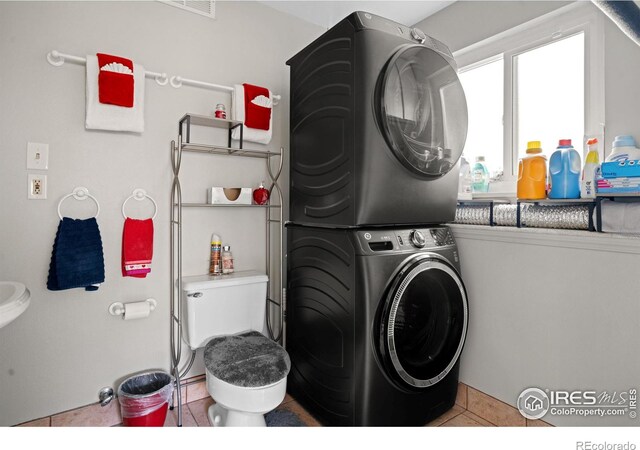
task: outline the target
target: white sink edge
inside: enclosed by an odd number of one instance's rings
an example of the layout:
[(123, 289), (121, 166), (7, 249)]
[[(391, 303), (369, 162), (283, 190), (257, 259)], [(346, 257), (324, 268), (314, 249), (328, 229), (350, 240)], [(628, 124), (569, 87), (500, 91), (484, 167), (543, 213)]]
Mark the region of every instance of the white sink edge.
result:
[(23, 284), (18, 282), (2, 281), (0, 284), (8, 284), (16, 287), (14, 294), (7, 299), (0, 299), (0, 325), (0, 329), (12, 322), (26, 311), (30, 304), (30, 291)]

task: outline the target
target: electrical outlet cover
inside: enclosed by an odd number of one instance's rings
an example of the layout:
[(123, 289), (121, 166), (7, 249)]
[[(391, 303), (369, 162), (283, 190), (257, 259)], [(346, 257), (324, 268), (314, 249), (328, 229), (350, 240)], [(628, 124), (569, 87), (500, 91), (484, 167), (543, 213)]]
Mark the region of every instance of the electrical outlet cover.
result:
[(47, 198), (47, 176), (39, 174), (28, 174), (28, 199), (43, 200)]
[(27, 169), (46, 170), (48, 169), (49, 144), (28, 142), (27, 145)]

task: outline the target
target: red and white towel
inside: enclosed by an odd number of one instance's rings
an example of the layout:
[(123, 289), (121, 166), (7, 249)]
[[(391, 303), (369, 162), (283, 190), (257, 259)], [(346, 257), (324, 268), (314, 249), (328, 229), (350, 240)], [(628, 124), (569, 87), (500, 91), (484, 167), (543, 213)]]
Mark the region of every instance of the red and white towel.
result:
[(116, 56), (99, 53), (95, 55), (87, 55), (86, 62), (86, 113), (85, 128), (90, 129), (139, 132), (144, 132), (144, 81), (145, 73), (144, 68), (128, 59)]
[(122, 270), (123, 276), (128, 276), (140, 278), (145, 278), (151, 270), (151, 264), (153, 253), (153, 240), (154, 228), (152, 219), (146, 219), (142, 220), (127, 218), (124, 224), (122, 244)]
[[(234, 85), (234, 91), (232, 97), (232, 119), (244, 122), (243, 140), (263, 144), (267, 144), (271, 141), (272, 135), (272, 109), (273, 101), (271, 92), (265, 88), (245, 83), (242, 85)], [(241, 137), (239, 129), (234, 129), (232, 137), (237, 140)]]
[(116, 56), (99, 53), (97, 55), (99, 71), (98, 82), (99, 102), (103, 104), (110, 104), (130, 108), (134, 106), (134, 70), (133, 62), (128, 59)]

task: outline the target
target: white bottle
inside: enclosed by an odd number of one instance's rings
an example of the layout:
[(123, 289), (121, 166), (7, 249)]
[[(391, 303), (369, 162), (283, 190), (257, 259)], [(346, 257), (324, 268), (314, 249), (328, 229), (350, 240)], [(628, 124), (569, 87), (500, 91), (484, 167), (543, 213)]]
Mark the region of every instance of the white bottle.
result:
[(224, 245), (221, 257), (222, 263), (222, 274), (229, 274), (234, 272), (234, 267), (232, 254), (230, 250), (230, 246)]
[(465, 199), (467, 200), (472, 198), (472, 184), (471, 169), (470, 165), (466, 159), (462, 155), (461, 160), (459, 177), (458, 192), (458, 199)]
[(630, 135), (620, 135), (616, 136), (612, 144), (612, 153), (606, 158), (606, 162), (629, 160), (640, 160), (640, 149), (636, 147), (635, 139)]
[(597, 140), (596, 138), (592, 138), (587, 141), (588, 150), (582, 174), (581, 185), (581, 198), (596, 198), (596, 184), (597, 186), (596, 178), (598, 170), (600, 166), (599, 161)]

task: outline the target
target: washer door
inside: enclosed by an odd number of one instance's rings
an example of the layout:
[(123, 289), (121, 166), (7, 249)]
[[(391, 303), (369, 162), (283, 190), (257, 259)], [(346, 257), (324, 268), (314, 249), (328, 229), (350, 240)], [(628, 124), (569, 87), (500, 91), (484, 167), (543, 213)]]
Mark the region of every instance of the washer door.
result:
[(408, 45), (397, 51), (389, 61), (382, 75), (379, 93), (379, 117), (387, 143), (395, 155), (403, 165), (414, 173), (427, 178), (435, 178), (443, 176), (454, 167), (462, 153), (467, 133), (467, 107), (463, 89), (453, 66), (438, 52), (422, 45)]
[(446, 376), (458, 360), (464, 344), (468, 321), (468, 307), (466, 293), (462, 282), (456, 271), (449, 264), (435, 256), (428, 256), (414, 260), (398, 273), (390, 287), (380, 317), (380, 349), (390, 377), (416, 388), (428, 387), (438, 382)]

